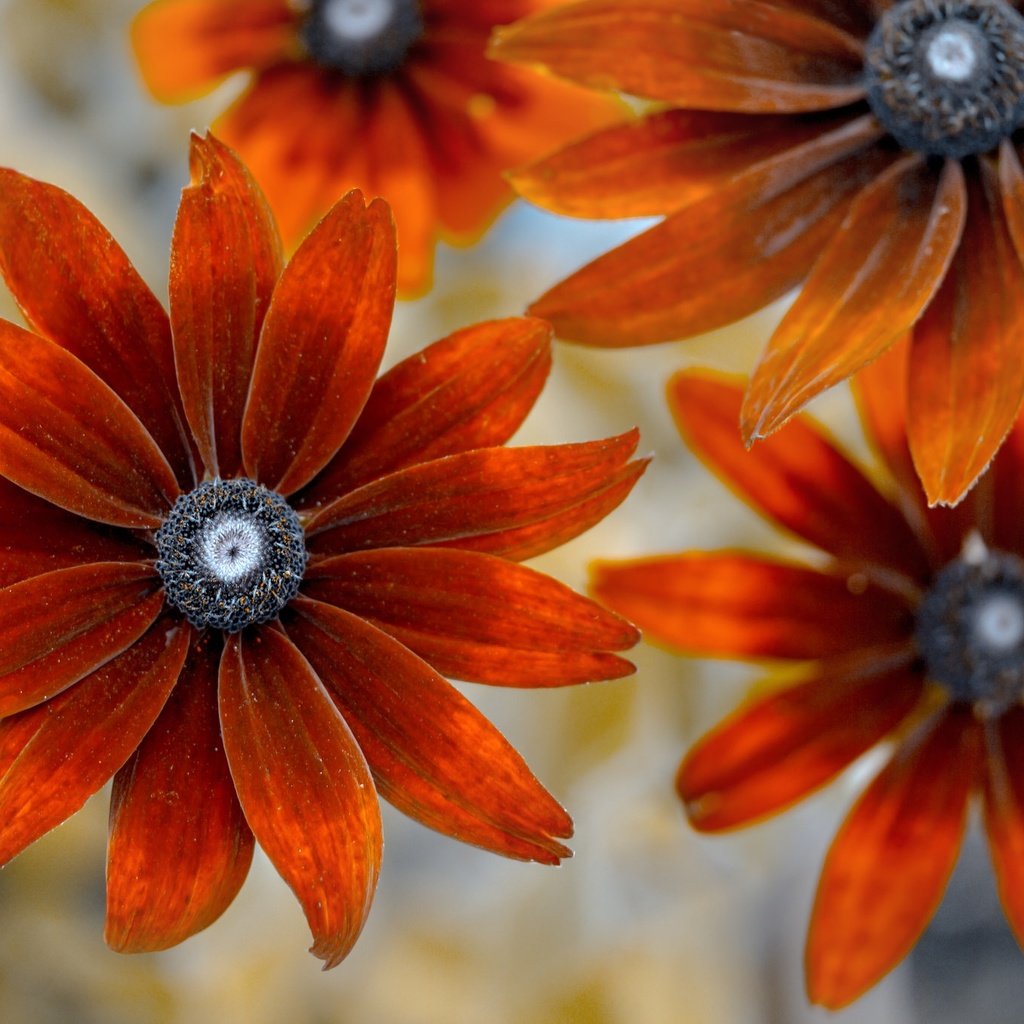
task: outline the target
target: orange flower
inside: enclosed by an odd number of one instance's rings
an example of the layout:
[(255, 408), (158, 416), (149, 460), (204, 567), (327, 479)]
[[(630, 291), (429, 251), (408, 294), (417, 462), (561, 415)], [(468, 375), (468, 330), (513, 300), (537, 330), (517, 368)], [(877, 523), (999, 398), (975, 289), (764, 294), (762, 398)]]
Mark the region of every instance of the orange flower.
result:
[(566, 855), (571, 821), (500, 734), (441, 675), (500, 685), (547, 687), (622, 676), (632, 667), (614, 653), (635, 643), (634, 628), (552, 579), (515, 563), (580, 533), (624, 499), (645, 464), (629, 461), (637, 436), (553, 447), (503, 448), (537, 398), (550, 364), (549, 328), (538, 320), (510, 319), (463, 329), (399, 364), (374, 383), (394, 304), (396, 246), (388, 207), (352, 192), (333, 208), (282, 270), (280, 240), (261, 193), (231, 151), (211, 137), (192, 140), (193, 184), (184, 192), (171, 247), (169, 318), (101, 224), (64, 191), (0, 170), (0, 268), (33, 329), (0, 325), (0, 864), (66, 818), (113, 775), (106, 940), (121, 951), (165, 949), (208, 925), (227, 907), (245, 878), (256, 839), (297, 895), (314, 936), (313, 952), (331, 967), (345, 956), (365, 923), (382, 855), (378, 794), (431, 828), (507, 856), (553, 864)]
[(931, 503), (957, 503), (988, 464), (1014, 421), (1024, 395), (1024, 361), (1018, 356), (1024, 329), (1024, 175), (1015, 143), (1024, 120), (1024, 20), (1014, 4), (997, 0), (587, 0), (534, 17), (497, 34), (496, 55), (538, 63), (577, 82), (622, 90), (668, 104), (637, 122), (604, 130), (514, 175), (513, 184), (526, 197), (559, 213), (598, 218), (665, 215), (659, 224), (585, 267), (538, 299), (531, 311), (552, 321), (559, 335), (595, 345), (633, 346), (701, 333), (744, 317), (805, 282), (753, 373), (740, 415), (747, 443), (773, 432), (815, 395), (859, 370), (913, 328), (907, 428), (915, 464)]
[(684, 372), (673, 379), (668, 393), (678, 425), (698, 455), (757, 511), (825, 556), (810, 565), (731, 550), (598, 565), (594, 590), (610, 607), (633, 618), (655, 641), (696, 654), (802, 663), (801, 682), (752, 701), (698, 742), (680, 767), (677, 785), (692, 824), (708, 833), (747, 824), (783, 810), (833, 778), (864, 752), (889, 738), (889, 758), (842, 826), (825, 862), (805, 949), (808, 991), (813, 1001), (836, 1009), (860, 996), (909, 952), (936, 909), (954, 865), (972, 792), (981, 797), (1002, 904), (1018, 939), (1024, 943), (1024, 423), (1018, 422), (986, 477), (967, 500), (955, 509), (928, 509), (914, 474), (905, 440), (906, 345), (898, 346), (861, 374), (859, 397), (864, 426), (889, 471), (891, 486), (881, 491), (812, 422), (801, 417), (752, 453), (745, 453), (734, 428), (742, 388), (719, 378)]
[(151, 93), (165, 103), (183, 102), (210, 91), (228, 74), (244, 69), (254, 72), (253, 82), (213, 129), (246, 160), (266, 194), (290, 249), (350, 187), (387, 198), (397, 220), (401, 252), (398, 282), (402, 292), (422, 291), (429, 285), (434, 241), (439, 233), (455, 241), (473, 241), (513, 195), (501, 173), (609, 120), (616, 108), (581, 89), (487, 60), (484, 51), (490, 29), (542, 8), (552, 0), (154, 0), (138, 14), (131, 33), (140, 70)]

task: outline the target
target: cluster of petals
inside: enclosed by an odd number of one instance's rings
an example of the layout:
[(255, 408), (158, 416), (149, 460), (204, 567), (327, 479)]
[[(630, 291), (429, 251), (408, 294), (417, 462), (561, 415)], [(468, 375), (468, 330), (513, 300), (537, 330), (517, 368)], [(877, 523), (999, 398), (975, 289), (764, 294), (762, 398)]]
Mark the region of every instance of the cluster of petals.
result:
[[(632, 669), (617, 653), (637, 642), (633, 627), (555, 580), (517, 563), (585, 530), (624, 498), (645, 466), (631, 459), (636, 433), (591, 443), (504, 448), (541, 390), (550, 364), (550, 329), (533, 318), (496, 321), (462, 329), (376, 377), (388, 333), (395, 291), (396, 238), (387, 205), (352, 192), (333, 208), (288, 262), (264, 198), (235, 154), (210, 136), (192, 139), (192, 183), (183, 194), (172, 243), (169, 317), (106, 230), (67, 193), (8, 170), (0, 171), (0, 269), (32, 329), (0, 325), (0, 864), (66, 818), (113, 777), (107, 876), (107, 939), (118, 951), (164, 949), (216, 920), (240, 889), (257, 841), (298, 897), (314, 936), (313, 952), (333, 966), (359, 935), (373, 895), (382, 855), (378, 795), (438, 831), (511, 857), (555, 864), (565, 855), (572, 822), (503, 737), (443, 676), (504, 686), (547, 687), (622, 676)], [(302, 525), (310, 560), (299, 593), (274, 620), (233, 633), (194, 627), (167, 601), (155, 563), (154, 537), (178, 496), (213, 478), (248, 478), (286, 497)]]
[[(551, 320), (560, 336), (598, 346), (634, 346), (693, 335), (735, 321), (803, 284), (752, 374), (738, 418), (747, 444), (776, 430), (816, 395), (871, 363), (907, 332), (912, 336), (906, 426), (914, 464), (932, 503), (956, 504), (984, 470), (1013, 424), (1024, 395), (1024, 363), (1018, 352), (1024, 328), (1024, 175), (1012, 131), (991, 153), (933, 158), (901, 147), (874, 115), (866, 99), (865, 42), (886, 12), (897, 6), (889, 0), (582, 0), (499, 30), (492, 52), (505, 59), (535, 63), (579, 84), (619, 90), (657, 102), (657, 107), (635, 121), (604, 129), (514, 174), (512, 181), (522, 196), (559, 213), (588, 218), (663, 217), (656, 225), (576, 272), (535, 301), (531, 312)], [(1012, 19), (1019, 5), (997, 3)]]

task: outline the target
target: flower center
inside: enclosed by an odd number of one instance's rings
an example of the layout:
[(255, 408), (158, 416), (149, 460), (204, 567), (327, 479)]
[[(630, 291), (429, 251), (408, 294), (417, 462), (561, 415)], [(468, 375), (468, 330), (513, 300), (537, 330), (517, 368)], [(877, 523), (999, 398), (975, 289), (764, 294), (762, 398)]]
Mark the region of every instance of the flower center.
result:
[(960, 557), (946, 566), (938, 575), (919, 608), (916, 626), (916, 642), (930, 677), (944, 686), (955, 700), (970, 702), (990, 711), (1000, 711), (1024, 697), (1024, 561), (1011, 554), (986, 548), (976, 534), (969, 538)]
[(162, 527), (155, 534), (159, 556), (155, 566), (163, 581), (168, 602), (183, 613), (194, 626), (215, 628), (233, 632), (273, 618), (298, 592), (307, 561), (303, 531), (297, 517), (284, 498), (249, 479), (224, 480), (214, 479), (179, 497)]
[(423, 24), (418, 3), (414, 0), (308, 0), (308, 12), (300, 30), (300, 36), (311, 59), (317, 63), (351, 77), (358, 77), (389, 74), (401, 65), (409, 49), (423, 34)]
[(877, 118), (903, 147), (929, 155), (959, 158), (990, 151), (1024, 123), (1024, 18), (1003, 0), (905, 0), (895, 4), (880, 17), (866, 45), (865, 81), (868, 103)]

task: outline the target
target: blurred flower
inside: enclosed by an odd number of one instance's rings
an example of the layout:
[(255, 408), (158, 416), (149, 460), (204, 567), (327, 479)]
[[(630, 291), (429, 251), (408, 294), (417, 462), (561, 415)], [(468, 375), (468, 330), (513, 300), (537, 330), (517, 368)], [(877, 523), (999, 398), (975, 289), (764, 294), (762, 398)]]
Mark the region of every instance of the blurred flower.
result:
[(743, 390), (719, 378), (684, 372), (672, 380), (669, 396), (678, 425), (698, 455), (744, 500), (773, 522), (819, 550), (814, 566), (732, 550), (597, 565), (594, 590), (609, 606), (633, 618), (653, 640), (690, 653), (789, 662), (799, 681), (749, 703), (697, 743), (681, 765), (677, 782), (690, 819), (699, 830), (712, 832), (744, 825), (781, 811), (829, 781), (867, 750), (890, 738), (889, 758), (844, 823), (827, 856), (810, 925), (805, 959), (810, 999), (836, 1009), (858, 997), (909, 952), (936, 909), (954, 865), (972, 792), (980, 793), (1003, 907), (1019, 940), (1024, 937), (1024, 422), (1017, 424), (981, 485), (956, 509), (929, 509), (917, 482), (905, 440), (906, 345), (900, 345), (861, 373), (859, 399), (864, 427), (889, 470), (891, 486), (882, 491), (810, 421), (801, 417), (752, 453), (745, 453), (734, 428)]
[(267, 195), (288, 247), (292, 247), (343, 193), (354, 187), (387, 199), (394, 212), (400, 240), (399, 287), (402, 292), (422, 290), (429, 285), (434, 242), (439, 232), (454, 241), (475, 239), (513, 195), (501, 173), (608, 121), (616, 112), (610, 101), (575, 87), (487, 60), (484, 53), (490, 29), (549, 5), (549, 0), (157, 0), (139, 12), (131, 32), (139, 66), (148, 88), (161, 102), (183, 102), (210, 91), (228, 74), (246, 69), (255, 77), (240, 99), (214, 125), (215, 132), (242, 155)]
[(805, 282), (752, 375), (739, 418), (747, 443), (771, 433), (818, 393), (858, 371), (913, 327), (907, 430), (915, 464), (932, 503), (956, 503), (988, 464), (1016, 417), (1024, 392), (1024, 362), (1016, 355), (1024, 328), (1024, 177), (1014, 141), (1024, 119), (1024, 18), (1005, 0), (848, 0), (586, 0), (541, 14), (499, 32), (492, 52), (504, 58), (535, 62), (582, 84), (623, 90), (665, 104), (637, 122), (606, 129), (512, 176), (515, 187), (527, 198), (559, 213), (598, 218), (664, 215), (663, 221), (557, 284), (530, 311), (552, 321), (559, 335), (598, 346), (634, 346), (702, 333), (751, 313)]
[(246, 876), (256, 839), (301, 901), (314, 936), (313, 952), (333, 966), (347, 953), (363, 925), (376, 884), (382, 850), (378, 793), (421, 822), (456, 838), (512, 857), (557, 864), (572, 823), (501, 735), (440, 674), (493, 684), (544, 687), (626, 675), (632, 667), (614, 653), (636, 642), (632, 627), (549, 577), (515, 563), (580, 533), (625, 498), (645, 464), (630, 460), (636, 432), (602, 442), (504, 449), (543, 386), (550, 362), (549, 326), (534, 319), (509, 319), (465, 328), (399, 364), (374, 383), (394, 305), (396, 246), (388, 206), (352, 192), (333, 208), (283, 269), (277, 230), (257, 186), (231, 151), (211, 137), (192, 139), (193, 183), (183, 194), (171, 250), (169, 318), (101, 224), (68, 194), (9, 170), (0, 171), (0, 268), (33, 331), (0, 320), (0, 858), (5, 862), (75, 811), (113, 775), (106, 938), (116, 950), (164, 949), (211, 923), (230, 903)]

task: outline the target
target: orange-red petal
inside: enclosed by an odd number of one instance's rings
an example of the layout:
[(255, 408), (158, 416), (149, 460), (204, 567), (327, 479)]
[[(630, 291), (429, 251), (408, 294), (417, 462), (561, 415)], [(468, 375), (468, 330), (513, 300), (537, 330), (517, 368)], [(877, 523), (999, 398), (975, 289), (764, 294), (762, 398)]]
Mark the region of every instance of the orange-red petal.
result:
[(209, 475), (232, 478), (242, 471), (240, 430), (260, 329), (282, 265), (281, 244), (269, 208), (246, 168), (230, 150), (211, 136), (192, 136), (190, 155), (191, 185), (183, 191), (172, 241), (169, 287), (175, 361), (185, 412)]
[(242, 450), (247, 474), (286, 496), (310, 481), (337, 452), (357, 419), (368, 396), (386, 344), (394, 300), (396, 247), (393, 223), (386, 204), (376, 199), (367, 206), (361, 194), (353, 191), (339, 202), (304, 242), (281, 275), (263, 325), (242, 426)]
[(246, 876), (253, 853), (253, 837), (241, 812), (223, 750), (217, 708), (217, 679), (221, 643), (209, 634), (195, 636), (175, 689), (134, 755), (115, 776), (111, 802), (107, 868), (106, 943), (121, 953), (166, 949), (213, 923), (233, 900)]
[(404, 813), (445, 834), (508, 856), (552, 864), (572, 854), (559, 840), (572, 835), (572, 823), (567, 814), (542, 787), (510, 744), (473, 706), (423, 661), (373, 626), (340, 609), (300, 598), (291, 604), (285, 619), (287, 630), (317, 670), (353, 730), (371, 766), (382, 794)]
[(609, 652), (628, 649), (639, 640), (639, 632), (628, 623), (553, 579), (524, 566), (482, 553), (433, 548), (390, 548), (343, 555), (315, 562), (303, 582), (303, 593), (356, 614), (399, 640), (443, 675), (478, 682), (527, 687), (557, 686), (620, 677), (633, 671), (633, 665)]
[(336, 966), (352, 948), (366, 920), (378, 878), (382, 844), (379, 805), (370, 772), (352, 734), (307, 661), (281, 632), (267, 626), (227, 637), (219, 673), (219, 706), (224, 748), (243, 813), (258, 842), (298, 898), (315, 939), (311, 951), (329, 967)]
[(185, 624), (164, 616), (137, 642), (117, 658), (46, 703), (0, 721), (0, 863), (4, 863), (79, 809), (126, 761), (156, 719), (178, 677), (187, 652), (191, 629)]
[(998, 177), (1000, 194), (1005, 218), (1010, 235), (1019, 258), (1024, 260), (1024, 173), (1017, 150), (1012, 141), (1006, 137), (1000, 145), (998, 160)]
[(835, 1010), (853, 1001), (890, 971), (912, 948), (937, 907), (955, 863), (965, 823), (968, 800), (979, 766), (980, 734), (970, 708), (955, 707), (940, 714), (899, 747), (890, 762), (858, 802), (841, 829), (828, 854), (819, 885), (808, 936), (806, 958), (808, 992), (812, 1001)]

